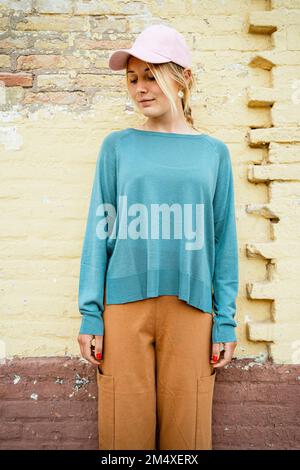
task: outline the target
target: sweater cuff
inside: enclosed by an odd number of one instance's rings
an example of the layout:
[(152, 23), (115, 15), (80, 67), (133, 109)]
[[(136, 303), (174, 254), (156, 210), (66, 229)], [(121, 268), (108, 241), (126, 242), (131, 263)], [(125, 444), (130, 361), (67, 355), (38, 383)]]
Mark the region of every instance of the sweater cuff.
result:
[(97, 317), (84, 314), (82, 318), (81, 323), (79, 334), (88, 334), (98, 336), (103, 336), (104, 328), (103, 320), (102, 316)]
[(234, 329), (237, 327), (230, 325), (220, 325), (216, 316), (215, 315), (212, 330), (212, 343), (220, 343), (233, 342), (237, 342), (236, 330)]

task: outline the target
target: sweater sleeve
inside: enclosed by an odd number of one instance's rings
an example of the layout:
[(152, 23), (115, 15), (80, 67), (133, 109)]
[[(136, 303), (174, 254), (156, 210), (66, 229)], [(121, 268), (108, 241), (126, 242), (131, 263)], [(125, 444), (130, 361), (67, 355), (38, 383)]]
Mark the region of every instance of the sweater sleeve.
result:
[(116, 210), (116, 189), (115, 154), (111, 134), (105, 137), (99, 150), (98, 155), (91, 194), (88, 214), (81, 256), (78, 292), (78, 303), (79, 311), (82, 315), (81, 321), (80, 334), (104, 335), (104, 326), (102, 316), (104, 309), (104, 298), (107, 264), (110, 256), (109, 243)]
[(214, 218), (215, 244), (215, 258), (213, 278), (213, 303), (214, 317), (212, 333), (212, 343), (237, 341), (235, 329), (237, 324), (234, 318), (236, 311), (236, 298), (238, 291), (238, 256), (237, 233), (235, 215), (235, 203), (233, 175), (230, 154), (227, 145), (222, 141), (219, 142), (219, 166), (217, 180), (213, 202)]

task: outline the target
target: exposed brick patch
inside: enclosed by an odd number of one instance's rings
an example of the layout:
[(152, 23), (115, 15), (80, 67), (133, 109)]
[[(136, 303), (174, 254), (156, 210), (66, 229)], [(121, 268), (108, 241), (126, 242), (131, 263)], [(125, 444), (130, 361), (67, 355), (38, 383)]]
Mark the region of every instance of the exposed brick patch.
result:
[(8, 73), (2, 72), (4, 73), (0, 73), (0, 82), (4, 82), (5, 86), (10, 87), (16, 86), (27, 87), (32, 87), (33, 79), (32, 74), (28, 73)]
[[(0, 436), (0, 449), (98, 449), (97, 403), (98, 399), (95, 367), (79, 358), (54, 357), (50, 358), (15, 358), (0, 365), (0, 413), (2, 422)], [(269, 362), (263, 364), (248, 360), (233, 359), (227, 368), (218, 369), (215, 388), (213, 414), (213, 449), (298, 449), (300, 442), (299, 427), (299, 416), (300, 402), (299, 391), (300, 365), (275, 365)]]

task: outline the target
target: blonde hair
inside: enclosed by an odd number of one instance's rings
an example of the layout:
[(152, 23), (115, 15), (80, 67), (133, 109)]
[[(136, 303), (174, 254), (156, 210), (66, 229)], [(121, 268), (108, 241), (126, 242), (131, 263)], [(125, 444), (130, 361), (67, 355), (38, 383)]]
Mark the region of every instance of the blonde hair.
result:
[[(187, 80), (183, 73), (184, 69), (185, 68), (173, 62), (161, 63), (157, 64), (146, 62), (150, 70), (154, 76), (160, 88), (170, 101), (171, 106), (171, 110), (175, 115), (178, 111), (171, 89), (171, 79), (175, 80), (179, 85), (180, 88), (183, 92), (183, 96), (181, 100), (184, 115), (187, 121), (193, 128), (197, 130), (194, 126), (194, 120), (192, 116), (192, 112), (190, 103), (191, 93), (196, 84), (195, 78), (192, 72), (192, 70), (190, 76)], [(127, 65), (126, 67), (126, 74), (127, 72)]]

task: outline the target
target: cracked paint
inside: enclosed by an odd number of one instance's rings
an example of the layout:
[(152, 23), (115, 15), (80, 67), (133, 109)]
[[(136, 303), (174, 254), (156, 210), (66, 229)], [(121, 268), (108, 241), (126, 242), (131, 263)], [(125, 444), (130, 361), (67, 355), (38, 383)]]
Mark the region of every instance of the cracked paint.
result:
[(21, 377), (15, 374), (14, 376), (13, 383), (16, 384), (21, 380)]

